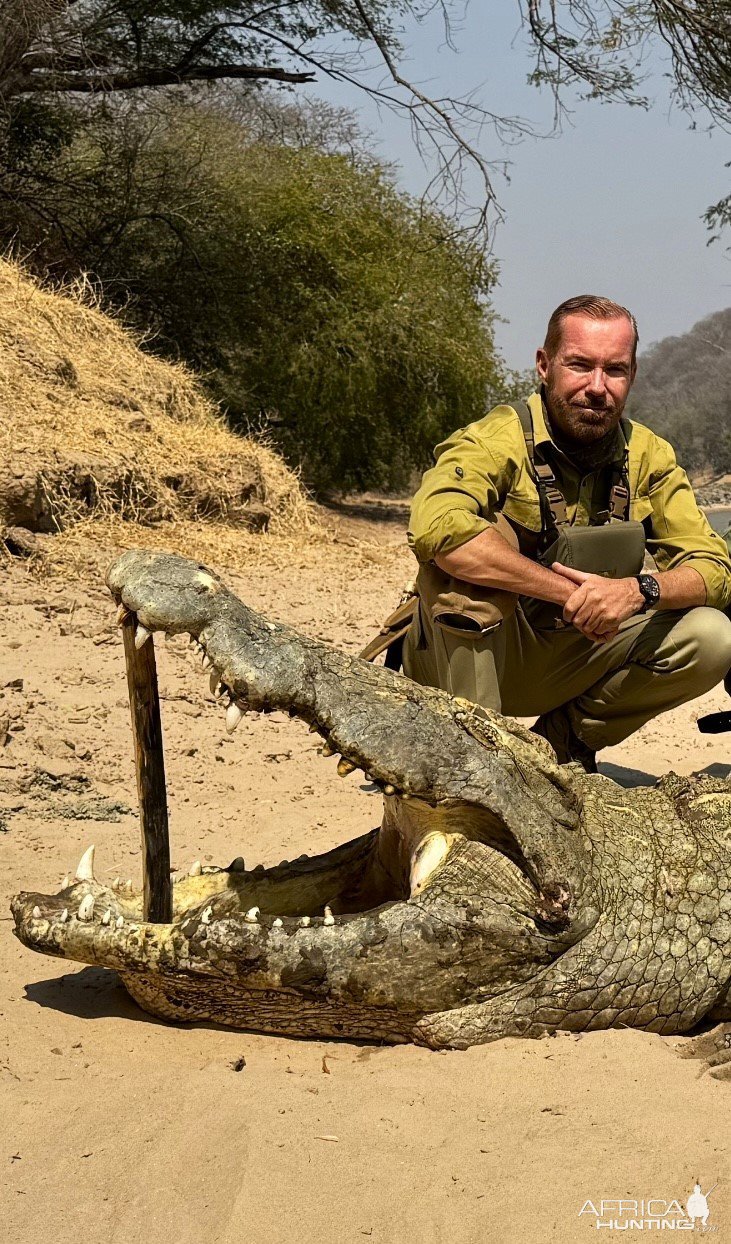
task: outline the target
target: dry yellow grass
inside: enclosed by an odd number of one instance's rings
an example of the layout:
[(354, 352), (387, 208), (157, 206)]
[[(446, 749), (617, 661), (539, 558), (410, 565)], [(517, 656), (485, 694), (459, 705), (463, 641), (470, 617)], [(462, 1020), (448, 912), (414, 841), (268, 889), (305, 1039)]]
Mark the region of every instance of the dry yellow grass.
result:
[(41, 286), (14, 263), (0, 260), (0, 523), (23, 522), (22, 512), (28, 512), (27, 526), (60, 532), (54, 539), (54, 559), (77, 556), (90, 539), (109, 544), (166, 546), (228, 564), (263, 537), (250, 535), (249, 528), (264, 507), (270, 512), (269, 533), (286, 539), (307, 531), (315, 538), (319, 524), (296, 475), (268, 446), (230, 432), (187, 368), (158, 360), (142, 351), (133, 336), (95, 306), (88, 290), (77, 287), (58, 292)]

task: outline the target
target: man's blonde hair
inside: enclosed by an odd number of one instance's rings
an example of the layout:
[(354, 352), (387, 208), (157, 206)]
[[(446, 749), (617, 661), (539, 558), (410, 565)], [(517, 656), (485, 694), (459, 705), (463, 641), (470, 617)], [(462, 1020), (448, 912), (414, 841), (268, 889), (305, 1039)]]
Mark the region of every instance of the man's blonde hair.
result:
[(606, 320), (623, 317), (629, 320), (634, 332), (634, 340), (631, 363), (635, 366), (639, 335), (635, 318), (627, 308), (607, 298), (595, 295), (581, 295), (566, 300), (556, 308), (549, 319), (543, 348), (548, 356), (552, 357), (560, 344), (563, 320), (569, 315), (580, 314), (590, 318)]

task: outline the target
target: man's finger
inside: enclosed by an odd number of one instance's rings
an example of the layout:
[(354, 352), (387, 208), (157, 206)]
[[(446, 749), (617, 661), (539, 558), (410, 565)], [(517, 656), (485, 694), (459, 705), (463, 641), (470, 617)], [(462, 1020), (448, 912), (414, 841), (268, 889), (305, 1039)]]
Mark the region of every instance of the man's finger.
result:
[(615, 638), (619, 632), (618, 629), (612, 629), (605, 631), (597, 632), (585, 629), (581, 626), (581, 633), (592, 642), (599, 644), (603, 644)]
[(584, 603), (585, 599), (585, 592), (580, 585), (568, 599), (563, 608), (563, 617), (565, 622), (573, 622), (575, 615)]
[(584, 572), (564, 565), (558, 562), (553, 562), (551, 568), (554, 572), (559, 574), (578, 585), (582, 584), (591, 577), (589, 572)]
[(603, 620), (601, 616), (593, 606), (588, 603), (586, 603), (574, 614), (573, 623), (577, 628), (595, 633), (607, 628), (602, 625)]

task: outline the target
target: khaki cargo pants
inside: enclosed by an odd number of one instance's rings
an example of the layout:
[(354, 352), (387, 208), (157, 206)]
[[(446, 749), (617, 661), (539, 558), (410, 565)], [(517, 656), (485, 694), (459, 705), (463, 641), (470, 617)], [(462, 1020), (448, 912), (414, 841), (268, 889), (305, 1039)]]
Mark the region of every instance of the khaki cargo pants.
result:
[(575, 733), (594, 751), (617, 744), (659, 714), (705, 693), (724, 678), (731, 665), (731, 620), (716, 608), (700, 607), (682, 611), (660, 611), (627, 619), (614, 639), (604, 644), (593, 644), (572, 626), (557, 630), (533, 629), (520, 605), (498, 628), (481, 636), (433, 625), (427, 609), (421, 606), (404, 641), (403, 671), (417, 683), (438, 687), (509, 716), (538, 716), (565, 704)]

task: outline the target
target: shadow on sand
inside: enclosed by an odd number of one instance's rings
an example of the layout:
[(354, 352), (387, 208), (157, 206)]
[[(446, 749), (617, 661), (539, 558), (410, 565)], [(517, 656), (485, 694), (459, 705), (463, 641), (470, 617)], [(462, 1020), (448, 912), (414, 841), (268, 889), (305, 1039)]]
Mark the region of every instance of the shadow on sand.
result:
[(599, 762), (599, 774), (608, 777), (622, 787), (629, 788), (644, 786), (654, 786), (657, 780), (657, 776), (638, 769), (630, 768), (607, 762)]
[(25, 990), (27, 999), (40, 1006), (85, 1019), (119, 1018), (156, 1024), (168, 1023), (144, 1012), (130, 997), (122, 985), (116, 972), (103, 968), (86, 967), (78, 971), (27, 984)]
[[(600, 774), (609, 778), (622, 787), (629, 788), (644, 786), (654, 786), (658, 779), (659, 775), (654, 775), (641, 770), (622, 766), (607, 762), (600, 762), (599, 767)], [(711, 763), (704, 768), (694, 771), (693, 776), (707, 776), (725, 779), (731, 778), (731, 765), (716, 763)]]

